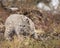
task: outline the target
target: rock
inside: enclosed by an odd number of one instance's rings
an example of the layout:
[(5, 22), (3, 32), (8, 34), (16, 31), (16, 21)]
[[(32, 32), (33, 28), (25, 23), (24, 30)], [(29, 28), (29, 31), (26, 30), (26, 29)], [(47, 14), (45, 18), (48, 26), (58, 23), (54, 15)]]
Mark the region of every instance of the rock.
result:
[(15, 7), (11, 7), (13, 8), (8, 8), (11, 9), (13, 11), (15, 11), (19, 9)]
[(51, 10), (48, 6), (41, 2), (39, 3), (38, 3), (37, 7), (40, 9), (47, 11), (50, 11)]
[(5, 26), (6, 30), (5, 31), (5, 35), (4, 35), (6, 39), (10, 40), (12, 35), (13, 34), (11, 34), (14, 30), (17, 35), (19, 39), (20, 37), (21, 39), (21, 35), (25, 36), (29, 36), (35, 33), (35, 28), (34, 24), (31, 19), (30, 19), (27, 17), (23, 15), (17, 14), (12, 14), (6, 19)]
[(54, 14), (58, 14), (60, 9), (59, 10), (60, 6), (59, 8), (60, 4), (60, 1), (58, 0), (51, 0), (48, 2), (46, 1), (45, 3), (43, 0), (37, 4), (37, 8), (42, 9), (42, 10), (52, 12)]
[(51, 0), (51, 2), (49, 4), (51, 8), (57, 9), (59, 5), (59, 0)]

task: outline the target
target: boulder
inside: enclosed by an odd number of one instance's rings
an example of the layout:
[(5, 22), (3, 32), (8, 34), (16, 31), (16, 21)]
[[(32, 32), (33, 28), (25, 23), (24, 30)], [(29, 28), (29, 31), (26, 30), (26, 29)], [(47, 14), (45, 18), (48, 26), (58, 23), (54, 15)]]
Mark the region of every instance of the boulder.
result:
[[(17, 14), (12, 14), (6, 19), (5, 24), (5, 29), (6, 27), (5, 32), (5, 34), (4, 35), (7, 40), (8, 40), (12, 39), (12, 35), (14, 34), (13, 32), (15, 32), (15, 34), (19, 37), (17, 38), (21, 38), (22, 34), (24, 36), (30, 36), (34, 34), (37, 35), (35, 33), (35, 28), (34, 24), (31, 19), (30, 19), (27, 17), (23, 15)], [(37, 37), (38, 36), (36, 36), (36, 37)], [(12, 33), (13, 33), (13, 34), (12, 34)]]

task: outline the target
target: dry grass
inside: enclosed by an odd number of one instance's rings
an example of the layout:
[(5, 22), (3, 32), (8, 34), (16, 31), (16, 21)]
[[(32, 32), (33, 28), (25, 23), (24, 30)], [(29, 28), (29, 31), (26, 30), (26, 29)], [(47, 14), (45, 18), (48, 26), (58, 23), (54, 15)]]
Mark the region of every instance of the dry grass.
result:
[[(27, 9), (25, 8), (24, 9), (22, 8), (20, 11), (21, 14), (24, 14), (28, 17), (35, 23), (35, 26), (38, 30), (35, 31), (40, 34), (43, 32), (43, 33), (46, 33), (46, 32), (57, 32), (60, 33), (60, 17), (59, 17), (60, 15), (53, 15), (49, 13), (46, 13), (46, 12), (40, 12), (40, 11), (38, 11), (36, 8), (35, 9), (33, 9), (32, 8), (31, 9), (29, 8)], [(16, 36), (14, 36), (14, 40), (11, 41), (7, 41), (4, 39), (3, 34), (0, 34), (0, 48), (60, 48), (60, 39), (57, 40), (58, 39), (48, 40), (46, 41), (44, 40), (44, 41), (38, 41), (31, 38), (27, 38), (22, 41), (21, 41), (19, 39), (18, 40)], [(0, 17), (2, 19), (3, 22), (6, 20), (6, 18), (8, 17), (8, 14), (5, 13), (0, 14)], [(0, 11), (1, 13), (2, 11)], [(4, 10), (3, 12), (5, 12)], [(25, 14), (27, 12), (27, 14)], [(5, 16), (3, 17), (3, 16)], [(1, 10), (1, 9), (0, 10)], [(38, 13), (37, 13), (38, 12)], [(4, 23), (3, 23), (4, 24)]]
[(15, 37), (16, 38), (12, 41), (8, 41), (4, 40), (5, 41), (0, 41), (0, 48), (60, 48), (60, 40), (55, 40), (54, 38), (54, 40), (42, 41), (38, 41), (31, 38), (24, 39), (22, 42), (18, 39)]

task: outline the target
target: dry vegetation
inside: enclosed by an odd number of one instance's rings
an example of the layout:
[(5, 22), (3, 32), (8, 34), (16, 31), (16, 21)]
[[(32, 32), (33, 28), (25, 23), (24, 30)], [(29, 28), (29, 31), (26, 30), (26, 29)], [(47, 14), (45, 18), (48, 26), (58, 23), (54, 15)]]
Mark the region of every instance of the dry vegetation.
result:
[(60, 39), (58, 40), (55, 39), (46, 41), (37, 41), (33, 39), (29, 38), (23, 40), (22, 42), (15, 37), (13, 41), (9, 41), (3, 40), (1, 38), (0, 43), (0, 48), (38, 48), (36, 47), (41, 48), (60, 48)]
[[(44, 11), (38, 11), (40, 10), (35, 7), (36, 6), (28, 7), (26, 9), (26, 5), (23, 9), (22, 6), (18, 12), (21, 14), (23, 14), (30, 18), (35, 24), (36, 30), (39, 34), (40, 37), (41, 35), (42, 39), (40, 40), (36, 40), (32, 38), (26, 38), (22, 41), (19, 40), (19, 38), (18, 40), (16, 36), (14, 36), (14, 40), (10, 41), (6, 41), (4, 38), (4, 30), (5, 32), (4, 28), (5, 30), (4, 26), (4, 23), (6, 19), (9, 15), (10, 14), (12, 13), (9, 13), (3, 9), (1, 7), (0, 10), (0, 48), (60, 48), (60, 14), (55, 14), (55, 15), (50, 13), (49, 11), (48, 13)], [(2, 28), (2, 32), (1, 30)], [(2, 26), (2, 27), (1, 28), (1, 26)], [(44, 33), (41, 33), (42, 32)], [(53, 34), (53, 35), (52, 36), (52, 34)], [(40, 39), (40, 38), (39, 37), (39, 39)]]

